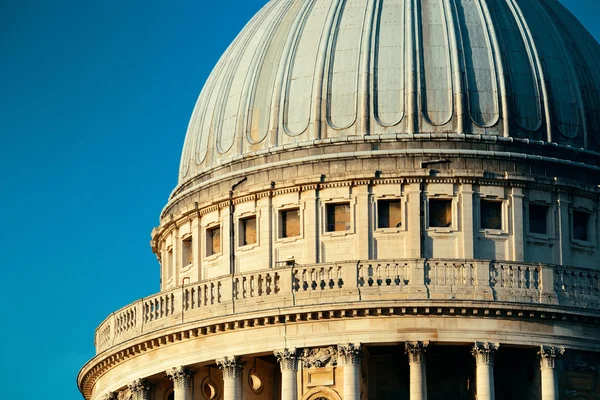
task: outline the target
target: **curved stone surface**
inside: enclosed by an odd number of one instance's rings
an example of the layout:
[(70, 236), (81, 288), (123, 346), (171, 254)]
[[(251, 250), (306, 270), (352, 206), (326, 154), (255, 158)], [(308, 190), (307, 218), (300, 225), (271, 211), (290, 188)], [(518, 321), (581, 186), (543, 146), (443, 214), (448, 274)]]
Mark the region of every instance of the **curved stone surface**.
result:
[(315, 141), (393, 134), (452, 133), (526, 138), (597, 151), (599, 147), (600, 71), (600, 46), (575, 18), (556, 0), (380, 0), (271, 0), (248, 24), (221, 58), (203, 89), (190, 120), (181, 161), (179, 180), (180, 186), (211, 168), (259, 153), (277, 152), (290, 145)]

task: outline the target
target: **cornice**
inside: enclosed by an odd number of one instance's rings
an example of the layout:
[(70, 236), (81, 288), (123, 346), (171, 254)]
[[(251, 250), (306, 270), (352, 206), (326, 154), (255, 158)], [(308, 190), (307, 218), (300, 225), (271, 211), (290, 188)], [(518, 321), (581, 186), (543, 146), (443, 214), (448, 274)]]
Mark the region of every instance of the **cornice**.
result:
[(497, 302), (493, 304), (484, 302), (470, 301), (468, 306), (459, 301), (448, 306), (448, 300), (438, 301), (432, 300), (424, 301), (414, 300), (412, 301), (373, 301), (366, 304), (355, 302), (344, 305), (340, 304), (317, 306), (293, 306), (286, 308), (276, 308), (264, 311), (257, 315), (253, 313), (242, 313), (224, 318), (218, 317), (188, 323), (179, 326), (162, 329), (133, 338), (123, 344), (99, 354), (87, 363), (80, 372), (78, 378), (78, 385), (85, 398), (89, 399), (95, 382), (108, 370), (125, 361), (142, 353), (171, 344), (200, 337), (232, 331), (282, 324), (294, 324), (309, 321), (340, 319), (412, 316), (471, 318), (490, 318), (537, 322), (558, 322), (600, 326), (600, 313), (591, 313), (587, 314), (560, 306), (534, 306), (523, 304), (503, 303)]

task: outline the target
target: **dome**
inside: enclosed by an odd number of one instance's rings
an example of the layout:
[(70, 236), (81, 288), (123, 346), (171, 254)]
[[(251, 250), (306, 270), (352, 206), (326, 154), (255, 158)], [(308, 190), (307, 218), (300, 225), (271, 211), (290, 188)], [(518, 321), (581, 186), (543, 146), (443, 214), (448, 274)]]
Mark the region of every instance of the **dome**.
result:
[(557, 0), (384, 0), (378, 1), (356, 0), (271, 0), (247, 25), (226, 51), (205, 84), (191, 117), (182, 154), (179, 178), (180, 187), (205, 172), (233, 162), (301, 146), (318, 146), (333, 142), (375, 140), (392, 135), (409, 141), (421, 134), (447, 139), (449, 134), (528, 139), (596, 151), (600, 143), (600, 49), (597, 42)]

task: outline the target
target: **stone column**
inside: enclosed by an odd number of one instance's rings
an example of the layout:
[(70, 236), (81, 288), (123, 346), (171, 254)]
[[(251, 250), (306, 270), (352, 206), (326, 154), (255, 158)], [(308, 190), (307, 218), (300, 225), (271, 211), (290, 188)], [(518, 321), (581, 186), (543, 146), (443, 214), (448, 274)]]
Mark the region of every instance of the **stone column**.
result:
[(190, 369), (180, 366), (166, 371), (167, 376), (172, 380), (174, 389), (174, 400), (192, 400), (192, 379), (194, 372)]
[(495, 353), (499, 347), (500, 344), (476, 342), (473, 347), (472, 354), (476, 360), (476, 388), (477, 400), (495, 400), (494, 377), (494, 361)]
[(541, 346), (538, 354), (540, 358), (541, 380), (541, 400), (559, 400), (559, 395), (558, 380), (556, 366), (556, 359), (565, 353), (565, 348), (559, 348), (552, 346)]
[(245, 364), (239, 356), (233, 356), (231, 357), (225, 357), (215, 361), (223, 373), (224, 387), (223, 400), (242, 400), (242, 378), (243, 368)]
[(428, 342), (416, 341), (418, 342), (409, 342), (405, 343), (405, 351), (408, 355), (409, 359), (410, 373), (410, 377), (409, 381), (410, 387), (410, 393), (409, 400), (427, 400), (427, 383), (426, 368), (425, 355), (428, 344)]
[(274, 354), (280, 364), (281, 372), (281, 400), (297, 400), (297, 382), (298, 360), (299, 359), (297, 349), (291, 349), (286, 349), (275, 351)]
[(143, 379), (139, 379), (132, 382), (128, 385), (128, 388), (132, 394), (132, 400), (150, 400), (150, 394), (152, 387), (149, 381)]
[(344, 385), (343, 386), (343, 400), (360, 400), (361, 394), (360, 385), (361, 381), (360, 377), (361, 369), (362, 350), (360, 344), (347, 343), (338, 345), (338, 363), (343, 366)]

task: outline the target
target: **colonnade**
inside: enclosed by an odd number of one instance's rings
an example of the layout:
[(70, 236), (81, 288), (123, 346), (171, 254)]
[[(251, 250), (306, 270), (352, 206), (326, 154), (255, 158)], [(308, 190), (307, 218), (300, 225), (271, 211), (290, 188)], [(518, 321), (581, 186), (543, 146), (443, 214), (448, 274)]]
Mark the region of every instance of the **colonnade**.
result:
[[(343, 368), (343, 387), (342, 399), (347, 400), (361, 400), (361, 371), (362, 349), (360, 344), (347, 343), (337, 345), (337, 365)], [(500, 344), (487, 342), (476, 342), (470, 351), (476, 361), (476, 391), (478, 400), (495, 400), (494, 375), (494, 359)], [(410, 400), (427, 400), (426, 354), (429, 343), (425, 341), (405, 342), (405, 351), (408, 356), (410, 372), (409, 386)], [(552, 346), (541, 346), (538, 352), (541, 374), (541, 400), (559, 400), (556, 359), (564, 353), (565, 349)], [(298, 400), (298, 365), (301, 358), (299, 350), (287, 348), (273, 352), (281, 368), (281, 400)], [(242, 375), (245, 363), (240, 356), (229, 356), (215, 361), (223, 374), (223, 400), (242, 400)], [(165, 373), (173, 383), (174, 400), (192, 400), (192, 380), (194, 373), (192, 369), (181, 366), (169, 370)], [(133, 396), (133, 400), (150, 400), (152, 385), (148, 380), (140, 379), (129, 384), (128, 388)], [(112, 400), (117, 398), (114, 393), (107, 393), (102, 400)]]

